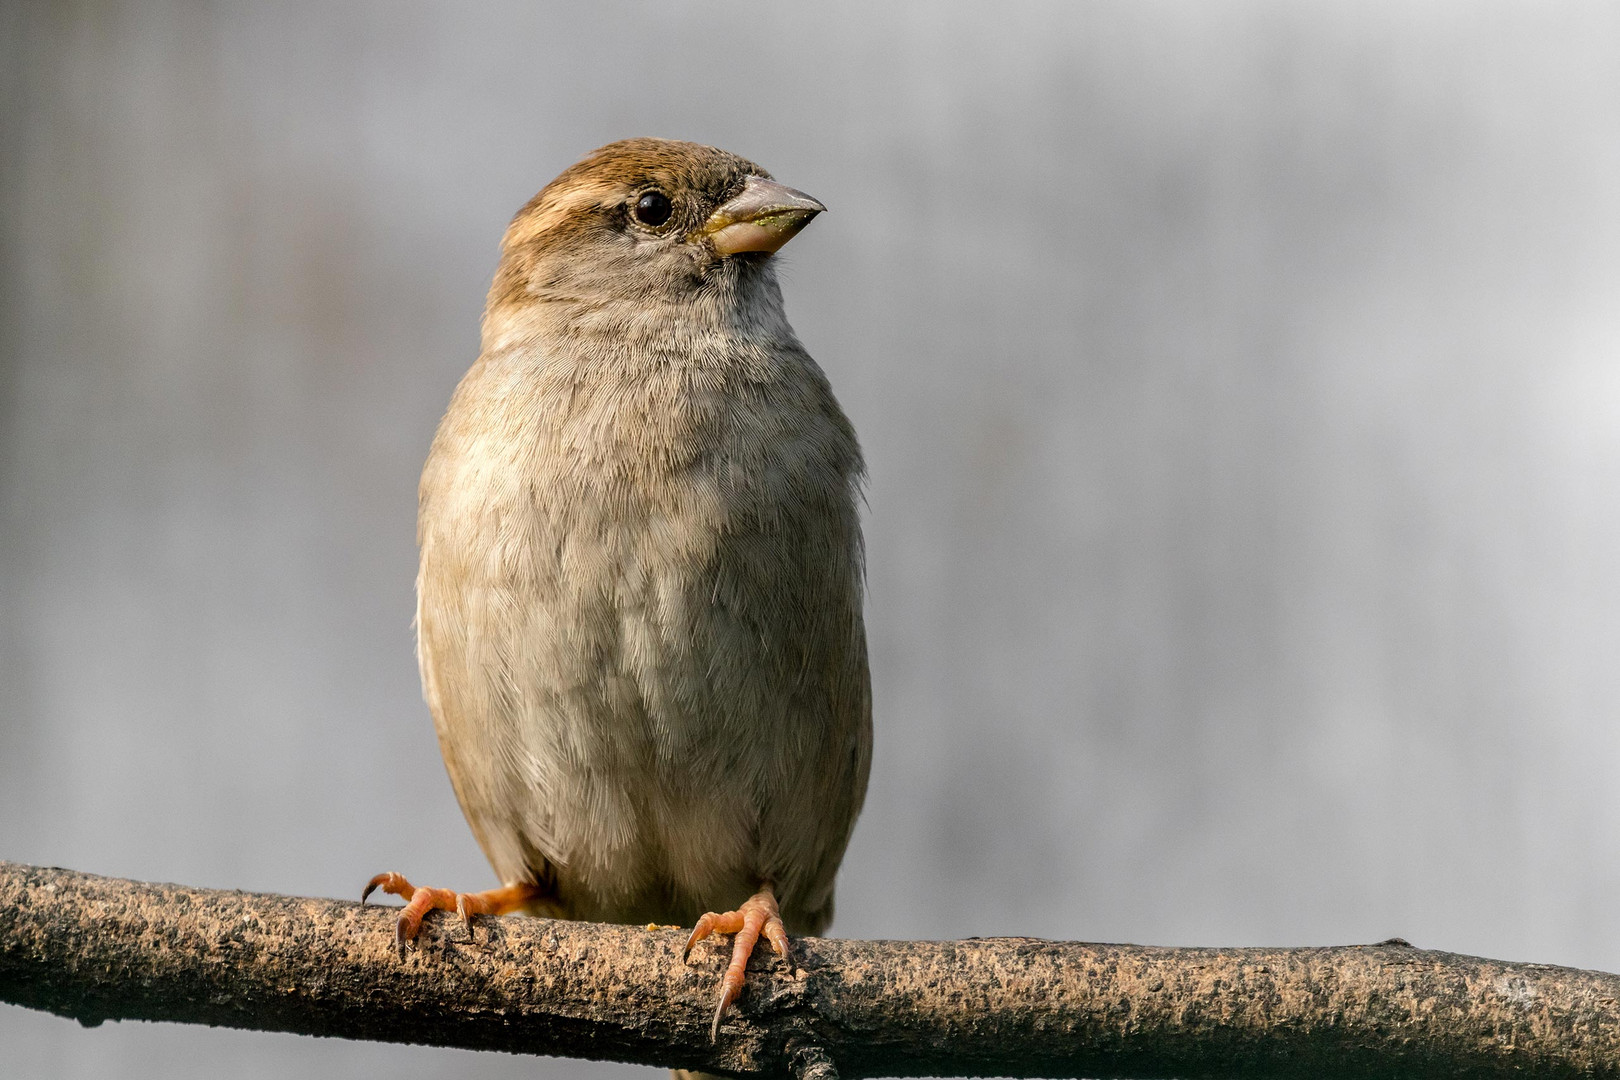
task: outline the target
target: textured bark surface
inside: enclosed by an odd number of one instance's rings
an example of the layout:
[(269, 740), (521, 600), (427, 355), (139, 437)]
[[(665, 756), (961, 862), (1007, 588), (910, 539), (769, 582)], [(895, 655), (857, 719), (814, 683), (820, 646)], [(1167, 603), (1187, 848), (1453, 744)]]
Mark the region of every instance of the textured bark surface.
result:
[(393, 911), (354, 903), (146, 884), (0, 862), (0, 999), (96, 1023), (109, 1019), (147, 1019), (623, 1061), (750, 1074), (837, 1076), (976, 1075), (1071, 1077), (1259, 1077), (1620, 1076), (1620, 976), (1557, 967), (1506, 963), (1394, 945), (1304, 949), (1172, 949), (1013, 938), (943, 942), (796, 940), (798, 970), (790, 974), (765, 957), (755, 960), (741, 1001), (711, 1046), (707, 1029), (722, 962), (721, 948), (705, 943), (682, 965), (683, 931), (512, 918), (480, 919), (472, 945), (453, 918), (430, 916), (420, 946), (401, 956), (393, 945)]

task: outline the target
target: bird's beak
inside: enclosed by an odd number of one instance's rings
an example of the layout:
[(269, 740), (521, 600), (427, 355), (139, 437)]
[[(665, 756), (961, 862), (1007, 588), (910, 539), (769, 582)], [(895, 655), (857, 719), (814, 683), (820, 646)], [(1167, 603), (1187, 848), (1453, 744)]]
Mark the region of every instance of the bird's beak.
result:
[(749, 252), (775, 252), (784, 245), (816, 215), (827, 208), (819, 201), (799, 191), (757, 176), (748, 176), (742, 191), (716, 209), (699, 230), (700, 235), (706, 236), (721, 255)]

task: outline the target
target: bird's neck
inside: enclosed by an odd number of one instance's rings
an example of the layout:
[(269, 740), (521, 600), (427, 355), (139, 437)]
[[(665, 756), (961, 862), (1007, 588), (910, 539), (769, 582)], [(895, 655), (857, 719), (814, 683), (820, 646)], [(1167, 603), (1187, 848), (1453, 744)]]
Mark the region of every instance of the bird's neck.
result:
[(653, 362), (666, 362), (668, 357), (698, 358), (723, 355), (740, 347), (798, 346), (786, 316), (774, 276), (756, 279), (745, 288), (712, 291), (675, 300), (657, 297), (573, 296), (520, 297), (497, 302), (493, 299), (484, 317), (482, 349), (486, 354), (513, 348), (537, 348), (540, 353), (577, 352), (644, 357)]

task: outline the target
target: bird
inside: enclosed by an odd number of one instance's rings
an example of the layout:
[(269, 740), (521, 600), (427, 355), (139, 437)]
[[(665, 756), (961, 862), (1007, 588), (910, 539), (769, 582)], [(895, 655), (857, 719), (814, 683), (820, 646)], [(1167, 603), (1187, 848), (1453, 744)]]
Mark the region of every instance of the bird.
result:
[(505, 232), (482, 323), (481, 352), (455, 390), (426, 458), (418, 499), (417, 649), (423, 689), (457, 800), (502, 886), (481, 893), (417, 887), (399, 873), (378, 874), (365, 886), (406, 898), (395, 932), (404, 949), (430, 909), (458, 911), (471, 934), (473, 916), (517, 911), (575, 920), (692, 925), (683, 957), (711, 933), (734, 935), (709, 1034), (716, 1040), (760, 936), (790, 965), (789, 935), (819, 935), (833, 918), (835, 878), (867, 789), (872, 747), (871, 688), (863, 618), (864, 552), (859, 515), (866, 468), (853, 427), (786, 317), (774, 254), (826, 208), (750, 161), (709, 145), (640, 137), (602, 146), (562, 172), (519, 211)]

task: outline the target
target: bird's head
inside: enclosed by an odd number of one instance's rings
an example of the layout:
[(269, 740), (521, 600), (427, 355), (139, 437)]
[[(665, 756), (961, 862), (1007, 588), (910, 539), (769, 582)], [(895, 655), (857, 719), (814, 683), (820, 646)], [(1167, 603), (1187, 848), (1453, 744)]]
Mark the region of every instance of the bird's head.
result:
[(485, 323), (485, 342), (547, 327), (590, 325), (621, 334), (667, 321), (745, 323), (780, 315), (780, 299), (769, 257), (826, 207), (810, 196), (775, 182), (762, 167), (712, 146), (643, 137), (612, 143), (590, 154), (554, 179), (517, 214), (503, 239), (501, 263), (491, 289)]

